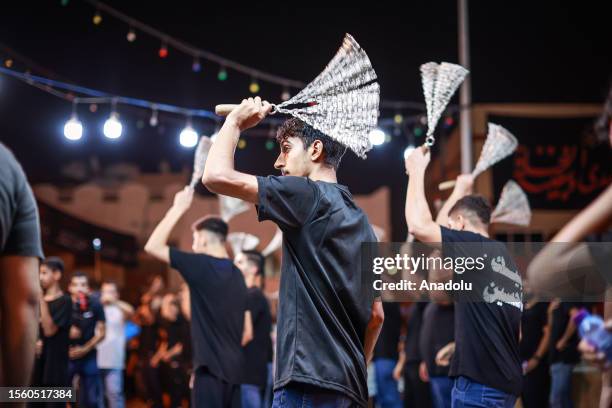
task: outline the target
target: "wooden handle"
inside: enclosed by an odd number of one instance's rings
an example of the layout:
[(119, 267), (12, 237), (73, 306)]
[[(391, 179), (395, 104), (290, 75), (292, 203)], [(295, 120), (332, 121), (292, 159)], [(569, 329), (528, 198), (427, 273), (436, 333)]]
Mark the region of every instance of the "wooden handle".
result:
[(446, 181), (439, 183), (439, 190), (446, 190), (454, 187), (456, 183), (456, 181), (454, 180), (448, 180), (450, 181)]
[(218, 115), (222, 116), (226, 116), (230, 113), (237, 107), (240, 105), (236, 104), (219, 104), (221, 105), (216, 105), (215, 109), (215, 113)]

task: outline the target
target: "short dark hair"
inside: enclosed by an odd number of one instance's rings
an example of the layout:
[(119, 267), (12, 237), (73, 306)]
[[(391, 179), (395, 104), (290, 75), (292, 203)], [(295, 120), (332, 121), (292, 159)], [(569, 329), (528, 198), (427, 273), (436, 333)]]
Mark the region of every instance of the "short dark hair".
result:
[(53, 256), (45, 258), (41, 265), (43, 265), (50, 269), (54, 272), (59, 272), (63, 274), (65, 270), (65, 265), (62, 259), (58, 257)]
[(325, 134), (302, 121), (296, 118), (291, 118), (284, 122), (279, 128), (277, 132), (276, 139), (279, 144), (291, 137), (295, 137), (301, 139), (305, 150), (316, 140), (320, 140), (323, 145), (324, 163), (332, 167), (337, 170), (343, 156), (346, 151), (346, 147), (331, 138)]
[(74, 278), (84, 278), (87, 280), (88, 286), (90, 282), (89, 277), (85, 272), (80, 271), (76, 271), (72, 274), (71, 278), (71, 282)]
[(263, 255), (259, 252), (254, 250), (245, 250), (241, 252), (246, 256), (249, 261), (256, 265), (257, 269), (256, 275), (265, 275), (264, 273), (265, 263), (265, 259)]
[(449, 211), (449, 216), (455, 212), (460, 211), (465, 214), (466, 217), (473, 221), (477, 220), (485, 225), (489, 225), (492, 211), (490, 204), (483, 196), (474, 194), (463, 197), (457, 201)]
[(220, 218), (218, 217), (207, 216), (200, 219), (193, 224), (191, 228), (195, 231), (205, 230), (215, 234), (219, 237), (221, 241), (225, 242), (228, 232), (228, 224)]

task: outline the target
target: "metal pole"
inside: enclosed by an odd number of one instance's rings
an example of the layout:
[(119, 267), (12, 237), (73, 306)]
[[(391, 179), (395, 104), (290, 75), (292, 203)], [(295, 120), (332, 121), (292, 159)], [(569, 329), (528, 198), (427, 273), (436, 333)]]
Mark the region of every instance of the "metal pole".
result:
[[(471, 100), (471, 75), (468, 75), (461, 86), (460, 93), (460, 122), (461, 144), (461, 173), (471, 173), (473, 160), (472, 155), (472, 135)], [(470, 52), (469, 39), (469, 29), (468, 0), (458, 0), (458, 16), (459, 38), (459, 61), (462, 66), (469, 70), (470, 68), (470, 61), (469, 56)]]

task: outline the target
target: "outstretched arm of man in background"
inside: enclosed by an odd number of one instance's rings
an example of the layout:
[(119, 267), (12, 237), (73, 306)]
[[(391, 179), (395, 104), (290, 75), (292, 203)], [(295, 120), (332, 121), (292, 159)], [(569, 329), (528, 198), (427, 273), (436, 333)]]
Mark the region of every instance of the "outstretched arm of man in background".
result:
[(448, 222), (449, 211), (460, 199), (468, 195), (472, 194), (474, 178), (471, 174), (462, 174), (457, 177), (455, 186), (452, 192), (440, 210), (436, 218), (436, 223), (442, 226), (446, 226)]
[(203, 184), (212, 192), (238, 198), (256, 204), (258, 203), (258, 184), (255, 176), (240, 172), (235, 170), (234, 161), (235, 150), (241, 132), (255, 126), (264, 119), (273, 107), (266, 101), (262, 101), (260, 97), (244, 99), (241, 104), (228, 115), (209, 152), (202, 180)]
[(156, 258), (164, 262), (169, 263), (170, 259), (168, 240), (171, 233), (175, 225), (190, 207), (193, 200), (194, 189), (186, 187), (175, 195), (173, 206), (169, 209), (164, 217), (156, 227), (144, 247), (145, 251)]
[[(569, 265), (579, 265), (584, 271), (584, 265), (591, 265), (595, 266), (586, 244), (580, 242), (589, 234), (595, 233), (612, 224), (612, 185), (610, 185), (599, 197), (561, 229), (531, 262), (527, 270), (527, 278), (534, 289), (538, 291), (545, 291), (551, 288), (555, 288), (557, 296), (574, 293), (576, 289), (569, 278), (572, 273)], [(596, 273), (592, 273), (591, 276), (586, 276), (589, 287), (602, 288), (606, 283), (604, 279)], [(588, 269), (594, 272), (596, 268), (592, 267)]]
[(405, 215), (409, 232), (415, 236), (419, 241), (428, 243), (441, 242), (441, 233), (439, 225), (434, 221), (426, 199), (424, 185), (424, 175), (429, 162), (431, 153), (425, 146), (421, 146), (413, 151), (405, 160), (406, 171), (409, 177), (405, 207)]

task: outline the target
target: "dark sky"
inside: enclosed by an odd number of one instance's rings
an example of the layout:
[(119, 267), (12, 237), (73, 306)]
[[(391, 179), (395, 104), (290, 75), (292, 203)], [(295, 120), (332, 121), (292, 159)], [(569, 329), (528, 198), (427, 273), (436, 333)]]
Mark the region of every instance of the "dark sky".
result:
[[(219, 10), (203, 7), (210, 2), (108, 2), (117, 9), (160, 30), (203, 48), (244, 64), (306, 82), (315, 77), (334, 54), (345, 32), (350, 32), (366, 50), (378, 74), (383, 99), (423, 101), (418, 67), (428, 60), (458, 62), (456, 4), (452, 1), (404, 2), (402, 8), (301, 9), (266, 6), (265, 15), (241, 15), (244, 5)], [(612, 69), (609, 12), (596, 7), (603, 3), (579, 2), (563, 5), (556, 2), (470, 2), (471, 72), (474, 102), (603, 102)], [(228, 82), (216, 81), (218, 66), (202, 60), (202, 73), (191, 73), (191, 58), (170, 48), (167, 60), (158, 59), (159, 41), (141, 33), (132, 45), (125, 40), (128, 26), (106, 15), (100, 27), (92, 25), (93, 7), (82, 1), (71, 0), (66, 8), (58, 0), (34, 2), (12, 2), (0, 12), (0, 42), (72, 82), (113, 93), (192, 107), (212, 109), (216, 103), (237, 101), (247, 95), (250, 78), (230, 70)], [(100, 129), (109, 112), (102, 105), (96, 114), (90, 114), (84, 106), (79, 112), (87, 131), (81, 143), (67, 143), (62, 136), (62, 126), (70, 114), (71, 105), (10, 78), (0, 76), (0, 140), (14, 150), (32, 181), (58, 180), (59, 168), (67, 162), (97, 156), (103, 164), (124, 160), (139, 164), (144, 170), (154, 170), (161, 159), (167, 159), (175, 169), (190, 165), (193, 153), (176, 145), (183, 118), (159, 119), (166, 124), (164, 134), (147, 126), (139, 131), (135, 122), (149, 113), (125, 108), (122, 113), (126, 134), (117, 144), (105, 141)], [(351, 156), (345, 159), (339, 176), (356, 192), (367, 192), (382, 184), (396, 186), (404, 181), (400, 153), (407, 142), (400, 136), (394, 142), (371, 153), (365, 163)], [(240, 168), (262, 174), (271, 173), (275, 153), (264, 150), (262, 140), (248, 140), (247, 149), (237, 154)], [(277, 102), (282, 88), (261, 82), (261, 95)], [(211, 123), (200, 121), (194, 125), (205, 132)], [(264, 3), (252, 3), (262, 10)]]

